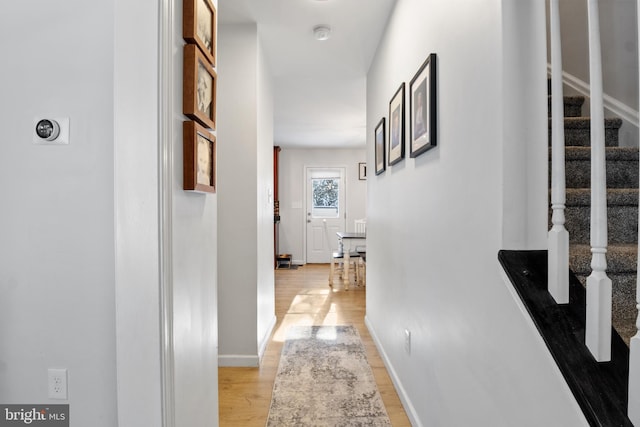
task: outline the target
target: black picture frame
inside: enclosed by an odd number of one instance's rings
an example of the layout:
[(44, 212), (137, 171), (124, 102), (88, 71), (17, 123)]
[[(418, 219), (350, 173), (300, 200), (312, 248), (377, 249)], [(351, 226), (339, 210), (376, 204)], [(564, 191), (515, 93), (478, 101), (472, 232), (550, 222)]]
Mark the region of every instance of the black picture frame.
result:
[(386, 123), (384, 116), (375, 128), (374, 135), (375, 159), (375, 171), (376, 175), (380, 175), (385, 171), (386, 167), (385, 157), (386, 145), (385, 141), (386, 137), (386, 131), (385, 127)]
[(437, 60), (436, 54), (432, 53), (425, 60), (409, 84), (410, 106), (410, 157), (414, 158), (437, 146), (437, 68), (436, 64)]
[(393, 96), (389, 104), (389, 125), (388, 148), (388, 164), (393, 165), (401, 161), (405, 156), (405, 83), (403, 82)]

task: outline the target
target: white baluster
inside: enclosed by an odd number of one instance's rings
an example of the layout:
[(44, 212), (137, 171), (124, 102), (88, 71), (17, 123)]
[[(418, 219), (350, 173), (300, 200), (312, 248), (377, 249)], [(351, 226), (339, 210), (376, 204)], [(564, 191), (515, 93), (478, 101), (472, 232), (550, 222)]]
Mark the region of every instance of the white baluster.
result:
[[(634, 425), (640, 426), (640, 332), (637, 331), (630, 341), (629, 370), (628, 414), (629, 418)], [(640, 273), (638, 277), (636, 293), (636, 305), (640, 310)], [(637, 1), (637, 8), (638, 14), (637, 23), (640, 28), (640, 1)], [(640, 331), (640, 315), (636, 320), (636, 328)], [(640, 32), (639, 30), (638, 39), (639, 55), (640, 53)], [(637, 272), (640, 272), (640, 259), (638, 259)], [(639, 229), (638, 242), (640, 242), (640, 227)]]
[(592, 273), (587, 279), (586, 291), (587, 295), (585, 341), (587, 346), (597, 361), (609, 361), (611, 357), (611, 319), (612, 283), (606, 274), (607, 230), (607, 205), (604, 126), (604, 119), (601, 51), (598, 6), (598, 0), (588, 0), (590, 82), (591, 88), (591, 227), (590, 234), (592, 258), (591, 263)]
[(551, 68), (552, 124), (552, 150), (551, 181), (552, 227), (548, 234), (548, 290), (558, 304), (564, 304), (569, 302), (569, 236), (565, 226), (565, 203), (566, 199), (565, 182), (565, 148), (563, 90), (562, 85), (562, 68), (561, 37), (559, 13), (559, 0), (551, 0), (550, 5)]

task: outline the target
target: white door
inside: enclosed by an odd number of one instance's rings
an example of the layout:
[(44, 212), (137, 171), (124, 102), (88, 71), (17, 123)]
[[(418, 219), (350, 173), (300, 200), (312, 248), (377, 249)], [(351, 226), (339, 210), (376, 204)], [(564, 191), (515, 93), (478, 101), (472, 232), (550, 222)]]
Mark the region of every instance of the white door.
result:
[(332, 168), (306, 167), (306, 188), (306, 229), (307, 263), (329, 263), (331, 252), (337, 250), (338, 242), (336, 232), (345, 231), (346, 205), (345, 168)]

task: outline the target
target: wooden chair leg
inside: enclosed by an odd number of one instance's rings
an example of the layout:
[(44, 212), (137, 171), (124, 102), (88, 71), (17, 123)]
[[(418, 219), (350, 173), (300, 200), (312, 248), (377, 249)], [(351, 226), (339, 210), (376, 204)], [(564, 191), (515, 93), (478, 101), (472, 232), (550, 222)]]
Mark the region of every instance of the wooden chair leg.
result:
[(329, 287), (333, 287), (333, 283), (335, 268), (335, 260), (332, 256), (330, 264)]

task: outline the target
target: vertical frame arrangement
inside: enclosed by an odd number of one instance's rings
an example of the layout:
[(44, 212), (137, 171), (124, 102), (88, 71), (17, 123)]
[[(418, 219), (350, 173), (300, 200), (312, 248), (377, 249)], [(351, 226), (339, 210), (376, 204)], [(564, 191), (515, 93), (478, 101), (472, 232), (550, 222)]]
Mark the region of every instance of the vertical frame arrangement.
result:
[(386, 168), (385, 157), (385, 152), (386, 148), (385, 139), (386, 135), (385, 126), (385, 118), (383, 117), (378, 124), (375, 129), (374, 135), (375, 147), (375, 172), (377, 176), (384, 172)]
[(421, 66), (411, 81), (409, 86), (410, 98), (410, 157), (414, 158), (437, 145), (437, 103), (436, 54), (430, 54)]
[(184, 46), (183, 59), (183, 114), (192, 120), (183, 123), (183, 190), (207, 193), (216, 193), (216, 137), (210, 131), (216, 129), (216, 114), (217, 74), (215, 68), (216, 62), (217, 12), (211, 0), (183, 0), (183, 38), (188, 43)]
[(405, 155), (405, 146), (404, 142), (405, 134), (405, 83), (403, 82), (392, 98), (389, 104), (389, 132), (388, 155), (388, 162), (390, 166), (397, 163), (403, 159)]
[(216, 138), (204, 127), (193, 121), (184, 121), (183, 126), (183, 189), (190, 191), (212, 193), (216, 193)]

